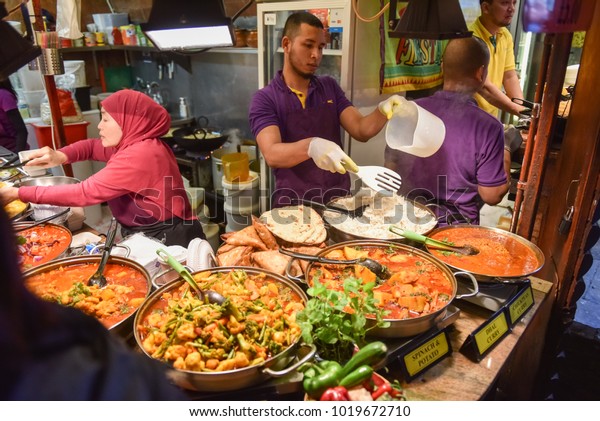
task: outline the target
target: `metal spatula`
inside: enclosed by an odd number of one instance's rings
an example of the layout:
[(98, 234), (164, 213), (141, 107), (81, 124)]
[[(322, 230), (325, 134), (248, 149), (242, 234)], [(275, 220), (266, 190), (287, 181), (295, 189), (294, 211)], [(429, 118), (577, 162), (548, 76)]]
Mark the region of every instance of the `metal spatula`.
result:
[(400, 189), (402, 181), (399, 174), (387, 168), (379, 166), (358, 166), (358, 171), (356, 172), (351, 168), (343, 163), (348, 170), (353, 172), (361, 179), (364, 184), (373, 190), (379, 192), (390, 192), (395, 193)]

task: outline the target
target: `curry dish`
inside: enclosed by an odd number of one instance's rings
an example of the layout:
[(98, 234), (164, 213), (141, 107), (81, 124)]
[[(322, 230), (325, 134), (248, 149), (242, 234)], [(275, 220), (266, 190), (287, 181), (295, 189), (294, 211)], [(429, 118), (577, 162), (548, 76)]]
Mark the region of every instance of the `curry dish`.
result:
[(69, 248), (72, 238), (70, 231), (62, 226), (56, 225), (49, 224), (29, 228), (19, 232), (18, 256), (21, 267), (26, 270), (50, 261), (60, 256)]
[(533, 249), (524, 242), (510, 236), (492, 230), (476, 227), (454, 227), (430, 234), (432, 238), (460, 246), (467, 244), (479, 249), (479, 253), (475, 255), (464, 255), (452, 252), (430, 249), (431, 254), (450, 266), (477, 274), (495, 277), (522, 277), (537, 271), (540, 267), (541, 263)]
[(342, 291), (345, 278), (354, 277), (361, 279), (363, 283), (376, 282), (380, 284), (373, 289), (377, 305), (387, 312), (384, 316), (386, 320), (398, 320), (415, 318), (436, 312), (448, 305), (454, 296), (454, 285), (446, 273), (432, 261), (414, 253), (390, 245), (386, 247), (382, 246), (346, 246), (342, 248), (333, 250), (323, 256), (334, 260), (348, 260), (361, 257), (373, 259), (384, 265), (392, 272), (392, 276), (384, 281), (378, 280), (372, 271), (360, 265), (314, 264), (310, 270), (309, 283), (316, 277), (326, 288)]
[(96, 286), (88, 286), (87, 282), (98, 267), (98, 263), (66, 265), (26, 277), (25, 282), (27, 288), (35, 294), (45, 300), (76, 308), (89, 315), (96, 317), (105, 327), (110, 328), (128, 317), (138, 309), (147, 295), (149, 286), (146, 278), (142, 272), (130, 266), (108, 262), (104, 270), (104, 275), (108, 281), (106, 287), (101, 289)]
[(211, 304), (200, 301), (185, 282), (168, 289), (139, 316), (140, 321), (137, 327), (144, 351), (152, 357), (172, 364), (175, 369), (202, 372), (223, 372), (261, 364), (290, 346), (300, 337), (301, 331), (296, 322), (296, 313), (304, 308), (301, 297), (288, 286), (262, 272), (252, 274), (243, 270), (234, 270), (230, 272), (203, 272), (192, 275), (202, 290), (212, 290), (226, 297), (237, 309), (241, 316), (235, 317), (226, 305)]

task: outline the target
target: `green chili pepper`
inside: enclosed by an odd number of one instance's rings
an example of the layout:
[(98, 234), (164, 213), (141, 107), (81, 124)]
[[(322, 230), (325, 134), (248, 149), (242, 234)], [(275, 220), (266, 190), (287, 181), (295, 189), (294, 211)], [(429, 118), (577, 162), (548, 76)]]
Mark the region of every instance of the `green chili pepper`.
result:
[(342, 372), (342, 377), (346, 376), (361, 366), (366, 365), (371, 366), (378, 362), (386, 356), (387, 352), (387, 346), (382, 341), (376, 341), (368, 344), (355, 353), (351, 358), (344, 366)]
[(340, 380), (339, 385), (347, 388), (350, 388), (362, 383), (372, 377), (374, 371), (372, 367), (367, 365), (362, 365), (344, 377)]
[(342, 370), (339, 364), (332, 364), (321, 373), (313, 377), (304, 379), (303, 384), (304, 389), (312, 398), (318, 399), (326, 389), (337, 386), (340, 379), (340, 374)]

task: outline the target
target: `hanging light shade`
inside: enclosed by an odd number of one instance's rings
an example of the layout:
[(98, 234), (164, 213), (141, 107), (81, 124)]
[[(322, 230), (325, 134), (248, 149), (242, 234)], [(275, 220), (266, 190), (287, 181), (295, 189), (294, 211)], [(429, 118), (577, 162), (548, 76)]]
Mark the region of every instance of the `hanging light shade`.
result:
[(0, 53), (0, 80), (7, 79), (9, 75), (13, 73), (40, 55), (41, 51), (40, 47), (34, 45), (19, 34), (10, 24), (5, 21), (0, 20)]
[(392, 0), (390, 4), (388, 36), (397, 38), (443, 40), (443, 39), (462, 38), (470, 37), (473, 33), (468, 31), (459, 0), (410, 0), (402, 17), (398, 20), (396, 12), (396, 1)]
[(154, 0), (148, 22), (141, 25), (146, 35), (159, 50), (197, 50), (216, 47), (225, 47), (234, 45), (234, 35), (231, 19), (226, 17), (222, 0)]

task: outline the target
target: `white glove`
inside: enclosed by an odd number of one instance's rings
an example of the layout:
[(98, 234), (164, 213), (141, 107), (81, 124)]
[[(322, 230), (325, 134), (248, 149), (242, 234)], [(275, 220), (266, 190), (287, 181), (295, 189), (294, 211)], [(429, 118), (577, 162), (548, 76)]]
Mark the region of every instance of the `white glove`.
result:
[(319, 168), (333, 173), (337, 172), (345, 175), (347, 169), (354, 172), (358, 172), (358, 168), (351, 158), (334, 142), (318, 137), (314, 137), (309, 144), (308, 154)]
[(395, 112), (402, 108), (407, 101), (404, 97), (397, 95), (392, 95), (387, 99), (379, 103), (378, 106), (379, 111), (389, 120)]

